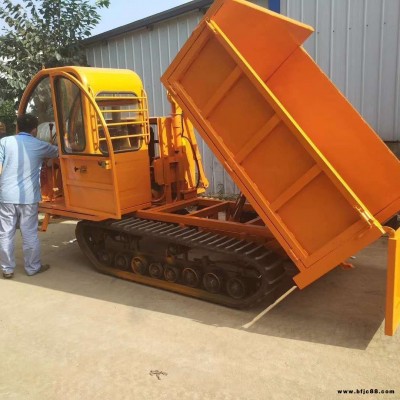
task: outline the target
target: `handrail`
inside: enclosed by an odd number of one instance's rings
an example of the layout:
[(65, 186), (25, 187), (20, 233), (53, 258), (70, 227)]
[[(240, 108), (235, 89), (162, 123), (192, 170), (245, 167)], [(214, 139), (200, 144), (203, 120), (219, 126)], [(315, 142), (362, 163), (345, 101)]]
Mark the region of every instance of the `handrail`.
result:
[[(111, 142), (116, 139), (137, 138), (135, 137), (143, 138), (147, 146), (150, 141), (150, 132), (148, 120), (148, 110), (147, 97), (143, 91), (141, 96), (137, 97), (125, 96), (96, 96), (95, 100), (99, 106), (100, 112), (104, 115), (108, 113), (114, 114), (131, 113), (139, 114), (141, 115), (136, 115), (138, 120), (134, 121), (127, 121), (126, 119), (118, 122), (108, 122), (105, 120), (107, 127), (137, 126), (143, 126), (144, 133), (140, 134), (122, 135), (114, 136), (110, 137)], [(100, 103), (106, 101), (110, 103), (106, 105), (111, 107), (120, 100), (135, 100), (130, 103), (135, 104), (139, 103), (142, 108), (134, 109), (108, 110), (100, 109), (105, 106)], [(99, 138), (99, 142), (105, 141), (105, 138)]]
[(120, 126), (137, 125), (142, 125), (146, 122), (144, 121), (130, 121), (128, 122), (120, 122), (108, 123), (107, 126), (109, 127), (116, 126)]
[[(130, 138), (146, 138), (147, 134), (134, 134), (130, 135), (114, 136), (110, 137), (111, 140), (119, 139)], [(103, 141), (107, 139), (104, 138), (99, 138), (99, 141)]]
[(115, 100), (144, 100), (144, 97), (140, 97), (134, 96), (131, 97), (127, 96), (96, 96), (95, 99), (96, 101)]
[(130, 112), (135, 113), (148, 111), (144, 109), (124, 109), (122, 110), (100, 110), (101, 112), (106, 113), (116, 113), (121, 112), (119, 113), (126, 112)]

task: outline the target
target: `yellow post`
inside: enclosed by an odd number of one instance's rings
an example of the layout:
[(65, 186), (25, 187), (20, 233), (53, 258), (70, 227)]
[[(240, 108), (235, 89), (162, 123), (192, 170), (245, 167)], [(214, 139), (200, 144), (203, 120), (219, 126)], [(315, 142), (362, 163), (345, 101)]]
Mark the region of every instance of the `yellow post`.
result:
[(395, 333), (400, 323), (400, 229), (394, 230), (392, 228), (384, 227), (389, 237), (388, 242), (388, 255), (387, 276), (386, 299), (385, 331), (385, 335), (393, 336)]

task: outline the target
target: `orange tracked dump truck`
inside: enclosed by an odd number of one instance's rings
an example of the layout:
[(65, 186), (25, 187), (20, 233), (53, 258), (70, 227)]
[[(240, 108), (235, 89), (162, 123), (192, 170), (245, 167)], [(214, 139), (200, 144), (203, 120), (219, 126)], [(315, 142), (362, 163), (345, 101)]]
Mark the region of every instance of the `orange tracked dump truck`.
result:
[[(387, 281), (386, 334), (393, 335), (400, 321), (400, 233), (382, 225), (400, 209), (400, 163), (368, 125), (322, 72), (300, 45), (313, 32), (312, 28), (242, 0), (216, 0), (162, 77), (169, 94), (171, 116), (150, 118), (146, 96), (141, 80), (134, 72), (126, 70), (68, 67), (43, 70), (35, 76), (25, 91), (19, 111), (33, 113), (39, 118), (39, 138), (58, 144), (60, 157), (43, 165), (41, 176), (43, 200), (39, 208), (45, 215), (44, 228), (52, 214), (79, 219), (76, 232), (80, 247), (99, 271), (126, 279), (232, 307), (249, 307), (261, 301), (272, 303), (292, 285), (304, 288), (383, 235), (389, 236)], [(242, 191), (236, 202), (201, 197), (209, 183), (204, 174), (193, 125)]]

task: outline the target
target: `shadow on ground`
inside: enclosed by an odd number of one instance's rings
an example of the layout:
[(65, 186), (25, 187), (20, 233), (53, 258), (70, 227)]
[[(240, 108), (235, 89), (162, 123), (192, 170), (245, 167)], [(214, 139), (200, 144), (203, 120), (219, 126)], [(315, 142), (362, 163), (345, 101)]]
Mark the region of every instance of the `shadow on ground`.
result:
[[(74, 223), (52, 223), (47, 233), (41, 234), (43, 262), (50, 263), (52, 267), (50, 271), (33, 277), (27, 277), (20, 266), (16, 270), (15, 281), (88, 297), (191, 319), (209, 325), (244, 330), (258, 334), (358, 349), (365, 349), (379, 328), (384, 318), (384, 307), (386, 268), (386, 240), (382, 239), (361, 252), (352, 261), (356, 268), (349, 270), (336, 269), (302, 291), (297, 290), (248, 329), (242, 327), (254, 319), (267, 305), (250, 310), (234, 310), (187, 297), (100, 274), (91, 268), (90, 263), (81, 252), (77, 243), (74, 239)], [(23, 264), (20, 250), (17, 257), (19, 265)], [(21, 247), (18, 239), (17, 246)]]

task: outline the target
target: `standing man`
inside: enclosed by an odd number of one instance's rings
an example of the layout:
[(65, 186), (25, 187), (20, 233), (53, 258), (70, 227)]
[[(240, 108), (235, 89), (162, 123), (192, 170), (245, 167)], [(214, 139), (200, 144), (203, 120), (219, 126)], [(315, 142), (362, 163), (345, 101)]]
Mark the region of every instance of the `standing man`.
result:
[(0, 139), (0, 263), (3, 273), (3, 277), (7, 279), (13, 278), (15, 266), (14, 245), (14, 238), (17, 226), (19, 226), (23, 240), (24, 267), (27, 275), (33, 275), (46, 271), (50, 266), (41, 264), (40, 257), (40, 245), (38, 235), (38, 204), (41, 199), (40, 184), (40, 169), (45, 158), (54, 158), (58, 156), (58, 151), (57, 147), (36, 139), (38, 120), (34, 115), (24, 114), (17, 117), (17, 130), (18, 134)]

